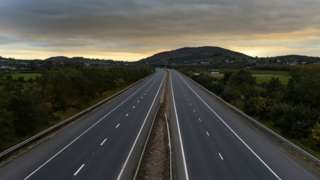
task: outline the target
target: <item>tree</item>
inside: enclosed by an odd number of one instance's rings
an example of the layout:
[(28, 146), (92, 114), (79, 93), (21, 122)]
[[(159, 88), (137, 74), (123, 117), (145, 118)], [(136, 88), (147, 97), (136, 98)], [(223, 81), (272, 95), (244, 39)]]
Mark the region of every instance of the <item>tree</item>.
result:
[(308, 69), (300, 70), (300, 69), (292, 72), (292, 77), (289, 81), (287, 89), (287, 100), (292, 103), (297, 104), (304, 104), (311, 107), (316, 108), (320, 110), (320, 80), (319, 82), (320, 76), (320, 71), (312, 69)]
[(8, 93), (1, 88), (0, 89), (0, 115), (1, 113), (0, 120), (0, 151), (6, 148), (14, 135), (14, 129), (12, 119), (12, 115), (11, 113), (7, 111), (6, 106), (8, 102)]
[(302, 105), (298, 105), (294, 106), (290, 105), (285, 105), (287, 106), (278, 106), (283, 109), (279, 109), (278, 113), (274, 121), (276, 126), (280, 128), (280, 129), (284, 134), (297, 139), (301, 138), (305, 138), (309, 136), (310, 133), (312, 128), (315, 124), (317, 121), (317, 116), (313, 109), (311, 109)]
[(241, 70), (232, 74), (228, 81), (227, 82), (222, 95), (227, 101), (231, 101), (236, 99), (240, 99), (244, 101), (251, 99), (249, 98), (257, 95), (256, 83), (255, 79), (251, 74), (250, 72), (242, 70)]
[(46, 107), (42, 102), (40, 95), (40, 93), (28, 87), (21, 89), (13, 89), (13, 95), (11, 95), (8, 104), (8, 111), (12, 112), (13, 120), (13, 124), (17, 135), (21, 136), (25, 136), (36, 131), (47, 124), (50, 118), (48, 112), (45, 108)]
[(268, 114), (270, 114), (272, 102), (273, 101), (269, 98), (258, 96), (250, 98), (247, 102), (246, 100), (245, 107), (245, 112), (249, 113), (248, 114), (260, 117), (260, 119), (269, 119)]
[(272, 78), (268, 83), (264, 84), (265, 92), (265, 96), (271, 98), (276, 101), (281, 101), (283, 97), (284, 93), (283, 93), (285, 89), (280, 80), (278, 79), (280, 78)]
[(314, 141), (315, 141), (316, 145), (320, 146), (320, 124), (318, 121), (314, 127), (313, 127), (311, 136)]

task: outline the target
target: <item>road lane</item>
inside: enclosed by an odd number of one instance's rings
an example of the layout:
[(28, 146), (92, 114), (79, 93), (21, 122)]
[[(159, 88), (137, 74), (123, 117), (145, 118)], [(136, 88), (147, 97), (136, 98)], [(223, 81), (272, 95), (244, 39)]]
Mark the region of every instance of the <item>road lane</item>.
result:
[[(276, 145), (259, 131), (253, 130), (244, 123), (238, 120), (242, 117), (234, 116), (235, 113), (224, 107), (217, 101), (213, 101), (208, 94), (199, 88), (192, 82), (175, 71), (172, 71), (172, 80), (173, 88), (179, 121), (181, 125), (181, 132), (186, 156), (187, 168), (190, 179), (241, 179), (245, 180), (256, 179), (276, 179), (288, 179), (292, 180), (299, 179), (319, 179), (306, 170), (287, 155)], [(214, 111), (219, 105), (219, 111)], [(256, 146), (263, 146), (263, 149)]]
[[(66, 179), (115, 179), (120, 171), (122, 165), (129, 153), (129, 151), (140, 128), (150, 106), (164, 78), (165, 71), (159, 71), (143, 82), (124, 93), (111, 102), (105, 104), (93, 112), (90, 113), (81, 119), (62, 129), (54, 136), (8, 164), (0, 168), (0, 179), (24, 179), (29, 180), (37, 179), (41, 180)], [(101, 147), (102, 142), (107, 136), (107, 139)]]

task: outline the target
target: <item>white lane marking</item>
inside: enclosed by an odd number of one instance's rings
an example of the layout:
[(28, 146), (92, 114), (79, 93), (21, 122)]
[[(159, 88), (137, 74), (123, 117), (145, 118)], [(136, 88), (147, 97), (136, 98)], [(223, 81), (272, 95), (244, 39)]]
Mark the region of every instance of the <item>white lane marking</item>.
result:
[(171, 76), (171, 82), (170, 80), (171, 86), (171, 92), (173, 100), (174, 110), (176, 120), (178, 129), (178, 133), (180, 141), (180, 145), (182, 153), (183, 164), (185, 173), (185, 180), (189, 180), (189, 176), (186, 162), (185, 154), (184, 150), (183, 143), (181, 135), (179, 120), (178, 118), (176, 106), (174, 94), (172, 82), (172, 77), (174, 76)]
[(210, 136), (210, 134), (207, 130), (206, 132), (206, 135), (209, 136)]
[(100, 146), (103, 146), (108, 139), (109, 138), (105, 138), (100, 144)]
[(189, 85), (184, 79), (185, 78), (180, 77), (180, 75), (178, 75), (187, 86), (198, 98), (212, 113), (218, 118), (223, 125), (227, 127), (228, 130), (232, 132), (232, 133), (247, 149), (263, 164), (269, 171), (270, 172), (279, 180), (281, 180), (281, 179), (271, 168), (248, 144), (232, 129), (222, 118), (219, 114), (215, 111), (199, 96)]
[(200, 118), (197, 119), (199, 120), (197, 121), (202, 122), (202, 119)]
[(197, 110), (193, 109), (193, 113), (197, 112), (195, 111)]
[(119, 123), (115, 126), (116, 130), (120, 125), (120, 123)]
[(221, 160), (225, 160), (224, 159), (220, 152), (218, 154)]
[(140, 100), (137, 100), (137, 103), (140, 103)]
[(125, 115), (127, 118), (129, 116), (127, 112)]
[(82, 164), (73, 175), (73, 176), (77, 176), (78, 173), (84, 168), (85, 164)]
[(169, 125), (166, 113), (164, 115), (165, 117), (167, 129), (168, 143), (169, 150), (170, 156), (169, 154), (170, 164), (170, 179), (168, 180), (172, 180), (172, 174), (173, 176), (172, 168), (173, 170), (172, 165), (172, 149), (171, 140), (170, 133), (171, 135)]
[(24, 178), (24, 180), (27, 180), (38, 171), (51, 161), (65, 150), (69, 147), (80, 138), (97, 125), (103, 120), (107, 117), (113, 112), (119, 108), (119, 107), (125, 103), (130, 99), (149, 83), (152, 80), (150, 80), (147, 82), (133, 93), (129, 96), (125, 100), (120, 103), (114, 108), (105, 115), (102, 117), (97, 121), (93, 124), (87, 129), (74, 139), (60, 150), (46, 161), (33, 171)]
[(125, 161), (122, 166), (120, 173), (118, 175), (117, 180), (121, 180), (122, 176), (124, 172), (125, 168), (126, 167), (133, 152), (134, 148), (136, 145), (142, 131), (151, 112), (151, 110), (155, 103), (156, 99), (158, 96), (164, 80), (165, 78), (165, 76), (164, 76), (157, 91), (156, 95), (155, 95), (151, 105), (144, 120), (142, 125), (135, 139), (133, 144)]
[(132, 108), (135, 109), (135, 106), (133, 104)]

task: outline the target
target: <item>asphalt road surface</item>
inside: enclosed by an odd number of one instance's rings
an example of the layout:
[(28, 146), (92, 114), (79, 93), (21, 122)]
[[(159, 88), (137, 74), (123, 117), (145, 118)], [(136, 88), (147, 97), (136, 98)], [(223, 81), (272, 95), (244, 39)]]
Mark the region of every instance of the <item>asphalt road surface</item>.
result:
[(223, 180), (315, 180), (319, 178), (306, 170), (300, 165), (292, 159), (278, 146), (265, 135), (257, 129), (251, 127), (242, 117), (200, 88), (192, 81), (175, 71), (171, 71), (172, 77), (172, 85), (174, 102), (180, 127), (184, 158), (184, 167), (187, 179), (194, 180), (213, 180), (211, 179)]
[[(221, 180), (314, 180), (319, 179), (294, 160), (280, 147), (268, 137), (250, 124), (241, 116), (200, 88), (192, 81), (175, 71), (170, 71), (172, 75), (170, 81), (176, 116), (179, 124), (182, 143), (183, 167), (187, 180), (210, 180), (214, 179)], [(15, 159), (0, 168), (0, 180), (67, 180), (71, 179), (84, 180), (98, 180), (103, 179), (112, 180), (117, 179), (123, 168), (141, 128), (148, 114), (148, 110), (153, 106), (153, 101), (159, 94), (160, 88), (164, 82), (165, 72), (160, 70), (140, 83), (108, 102), (58, 131)]]
[(117, 179), (122, 168), (127, 165), (125, 163), (128, 156), (140, 129), (156, 96), (160, 95), (159, 90), (165, 76), (165, 72), (160, 70), (142, 82), (105, 104), (63, 128), (49, 138), (6, 165), (0, 168), (0, 180), (68, 180), (72, 179), (83, 180)]

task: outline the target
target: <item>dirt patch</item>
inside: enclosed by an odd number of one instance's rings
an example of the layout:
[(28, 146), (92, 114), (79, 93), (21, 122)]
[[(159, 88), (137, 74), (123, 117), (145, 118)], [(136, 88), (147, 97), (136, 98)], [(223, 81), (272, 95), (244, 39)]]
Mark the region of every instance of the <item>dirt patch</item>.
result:
[(167, 96), (166, 94), (168, 85), (166, 85), (164, 96), (164, 100), (160, 108), (156, 118), (154, 124), (144, 155), (136, 179), (141, 180), (170, 180), (170, 153), (168, 137), (167, 125), (166, 121), (165, 112), (167, 104)]

